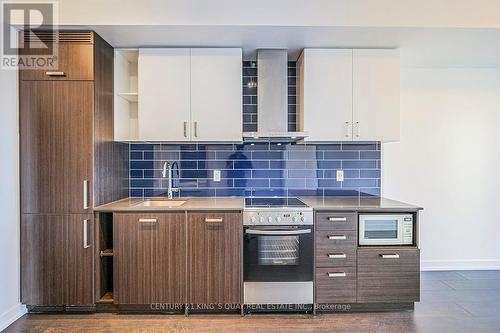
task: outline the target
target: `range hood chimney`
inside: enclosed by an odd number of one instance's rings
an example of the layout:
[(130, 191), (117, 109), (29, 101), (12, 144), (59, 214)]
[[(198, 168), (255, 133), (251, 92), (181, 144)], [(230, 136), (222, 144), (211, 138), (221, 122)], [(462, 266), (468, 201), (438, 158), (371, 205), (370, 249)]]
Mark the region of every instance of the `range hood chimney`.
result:
[(288, 142), (301, 140), (307, 135), (303, 132), (288, 132), (288, 58), (286, 49), (258, 49), (257, 52), (257, 124), (257, 132), (245, 132), (243, 135), (245, 141), (283, 141)]

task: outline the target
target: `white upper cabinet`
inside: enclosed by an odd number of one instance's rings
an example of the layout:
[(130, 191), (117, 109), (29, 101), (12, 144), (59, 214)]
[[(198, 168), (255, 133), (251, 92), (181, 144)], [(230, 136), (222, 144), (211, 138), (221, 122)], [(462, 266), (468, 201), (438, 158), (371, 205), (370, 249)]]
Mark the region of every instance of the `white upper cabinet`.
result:
[(399, 51), (386, 49), (353, 49), (353, 128), (354, 140), (363, 141), (399, 141), (400, 137), (400, 70)]
[(299, 130), (307, 132), (309, 136), (304, 140), (309, 141), (334, 141), (351, 140), (352, 134), (352, 49), (305, 49), (298, 61), (299, 91), (300, 104), (299, 119)]
[(309, 137), (304, 140), (313, 142), (328, 141), (399, 141), (400, 122), (399, 113), (400, 83), (399, 54), (398, 50), (378, 49), (305, 49), (298, 61), (299, 110), (298, 114), (299, 130), (308, 132)]
[(190, 141), (242, 141), (242, 49), (230, 48), (206, 48), (200, 49), (178, 48), (149, 48), (139, 50), (138, 71), (138, 93), (139, 97), (138, 108), (139, 139), (145, 141), (173, 141), (177, 142)]
[(191, 106), (190, 91), (190, 49), (163, 48), (161, 49), (140, 49), (138, 63), (138, 79), (139, 97), (138, 109), (139, 139), (146, 141), (190, 141), (190, 110)]
[(200, 48), (191, 50), (191, 100), (192, 140), (197, 141), (242, 141), (242, 50), (238, 48)]

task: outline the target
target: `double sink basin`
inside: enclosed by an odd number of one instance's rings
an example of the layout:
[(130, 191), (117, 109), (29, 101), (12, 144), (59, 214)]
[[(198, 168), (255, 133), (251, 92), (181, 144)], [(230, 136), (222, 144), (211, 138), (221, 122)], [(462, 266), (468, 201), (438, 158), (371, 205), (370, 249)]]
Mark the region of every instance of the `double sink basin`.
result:
[(145, 200), (138, 203), (133, 206), (150, 207), (159, 207), (172, 208), (179, 207), (186, 203), (187, 200), (167, 199), (145, 199)]

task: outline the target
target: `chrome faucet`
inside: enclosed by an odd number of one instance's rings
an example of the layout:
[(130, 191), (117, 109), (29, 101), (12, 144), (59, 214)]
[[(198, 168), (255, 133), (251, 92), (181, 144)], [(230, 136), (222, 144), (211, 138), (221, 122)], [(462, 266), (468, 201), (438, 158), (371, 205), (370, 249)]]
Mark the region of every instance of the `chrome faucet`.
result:
[(178, 166), (177, 162), (173, 162), (172, 164), (168, 162), (164, 162), (163, 166), (162, 177), (166, 179), (168, 175), (168, 192), (167, 190), (168, 195), (168, 199), (173, 199), (173, 195), (174, 193), (179, 191), (179, 189), (173, 187), (173, 168), (176, 164), (177, 166), (177, 173), (178, 171)]

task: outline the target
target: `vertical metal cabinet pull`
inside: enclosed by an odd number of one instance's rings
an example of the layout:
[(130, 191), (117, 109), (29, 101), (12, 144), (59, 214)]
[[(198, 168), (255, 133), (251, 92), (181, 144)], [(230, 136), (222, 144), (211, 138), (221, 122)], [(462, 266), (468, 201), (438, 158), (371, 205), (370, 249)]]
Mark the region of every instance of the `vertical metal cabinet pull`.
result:
[(329, 272), (327, 273), (328, 277), (332, 278), (337, 277), (346, 277), (346, 273), (344, 272)]
[(346, 121), (345, 123), (346, 129), (346, 133), (345, 137), (350, 137), (350, 132), (349, 130), (350, 126), (350, 122)]
[(88, 209), (89, 207), (89, 198), (88, 200), (89, 193), (88, 188), (89, 182), (88, 180), (84, 180), (83, 183), (83, 209)]
[(88, 242), (88, 225), (89, 219), (84, 219), (83, 222), (83, 248), (86, 249), (90, 247), (90, 245)]
[(61, 71), (61, 72), (52, 71), (48, 71), (44, 73), (48, 76), (65, 76), (65, 73)]
[(347, 220), (347, 218), (345, 217), (328, 217), (328, 221), (333, 222), (346, 222)]
[(198, 123), (196, 120), (194, 123), (194, 136), (197, 137), (198, 137)]
[(381, 259), (399, 259), (399, 254), (395, 253), (391, 254), (381, 254), (379, 255), (383, 258)]
[(357, 120), (356, 125), (357, 130), (356, 137), (360, 138), (358, 137), (362, 136), (360, 134), (360, 122), (358, 121)]
[(184, 137), (188, 138), (187, 137), (187, 121), (184, 121), (183, 124), (183, 133)]
[(223, 222), (223, 218), (205, 218), (205, 222), (210, 223), (219, 223)]

